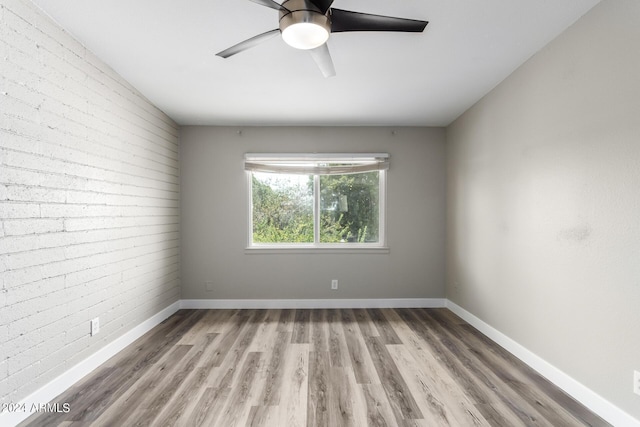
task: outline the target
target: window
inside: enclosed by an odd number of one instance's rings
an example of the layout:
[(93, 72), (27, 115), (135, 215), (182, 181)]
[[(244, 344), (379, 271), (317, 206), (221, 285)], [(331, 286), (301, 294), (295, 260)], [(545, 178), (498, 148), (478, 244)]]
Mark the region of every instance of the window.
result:
[(246, 154), (245, 159), (245, 169), (248, 174), (250, 207), (249, 220), (249, 248), (380, 248), (385, 246), (385, 232), (384, 228), (386, 173), (389, 163), (389, 155), (383, 154)]

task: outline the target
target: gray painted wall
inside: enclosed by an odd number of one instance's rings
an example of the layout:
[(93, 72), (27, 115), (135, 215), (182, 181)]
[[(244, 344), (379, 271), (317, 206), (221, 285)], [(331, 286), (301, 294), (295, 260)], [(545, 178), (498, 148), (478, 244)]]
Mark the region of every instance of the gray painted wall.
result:
[[(397, 128), (394, 135), (391, 128), (317, 128), (253, 127), (240, 129), (225, 127), (185, 127), (181, 129), (182, 267), (182, 298), (230, 299), (383, 298), (444, 298), (445, 174), (444, 130), (431, 128)], [(391, 156), (391, 166), (388, 173), (387, 230), (390, 253), (384, 254), (245, 254), (247, 238), (247, 184), (242, 157), (248, 152), (388, 152)], [(330, 279), (339, 279), (339, 291), (330, 291)], [(205, 291), (206, 280), (214, 281), (214, 291)]]
[[(95, 56), (55, 24), (28, 0), (1, 0), (0, 5), (0, 373), (0, 402), (17, 402), (179, 299), (179, 196), (178, 126)], [(90, 337), (90, 319), (100, 317), (101, 333)]]
[(632, 372), (640, 367), (640, 155), (640, 2), (629, 0), (604, 1), (514, 73), (448, 128), (448, 208), (447, 297), (632, 415), (640, 418), (640, 396), (632, 394)]

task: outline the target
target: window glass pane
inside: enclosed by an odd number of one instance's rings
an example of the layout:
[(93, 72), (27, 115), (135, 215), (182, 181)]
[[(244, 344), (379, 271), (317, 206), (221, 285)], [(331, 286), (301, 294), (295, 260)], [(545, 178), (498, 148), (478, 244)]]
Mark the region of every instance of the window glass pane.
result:
[(379, 241), (379, 171), (365, 173), (342, 175), (320, 175), (320, 243), (330, 243), (346, 242), (353, 243), (373, 243)]
[(313, 176), (305, 175), (295, 175), (253, 172), (252, 177), (252, 219), (253, 227), (252, 234), (254, 243), (314, 243), (313, 208)]

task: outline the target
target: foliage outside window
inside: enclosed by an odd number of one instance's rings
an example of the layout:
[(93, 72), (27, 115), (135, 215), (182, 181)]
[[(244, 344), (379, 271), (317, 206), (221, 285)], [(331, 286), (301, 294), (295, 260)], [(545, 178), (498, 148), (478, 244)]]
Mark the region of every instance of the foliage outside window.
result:
[(250, 178), (250, 247), (380, 247), (384, 246), (384, 203), (385, 173), (388, 166), (388, 154), (367, 155), (247, 155), (244, 165)]

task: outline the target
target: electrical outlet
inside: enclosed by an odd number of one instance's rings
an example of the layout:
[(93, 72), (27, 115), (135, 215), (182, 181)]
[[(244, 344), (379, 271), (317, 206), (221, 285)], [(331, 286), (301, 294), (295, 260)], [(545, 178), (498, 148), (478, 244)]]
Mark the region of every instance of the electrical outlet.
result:
[(98, 317), (91, 320), (91, 336), (93, 336), (99, 333), (100, 329), (99, 321), (99, 317)]
[(205, 283), (205, 287), (206, 291), (213, 291), (214, 289), (214, 285), (213, 281), (206, 281)]
[(338, 288), (338, 281), (337, 279), (333, 279), (331, 282), (331, 289), (333, 290), (337, 290)]
[(640, 372), (638, 371), (634, 371), (634, 381), (633, 390), (636, 394), (640, 395)]

